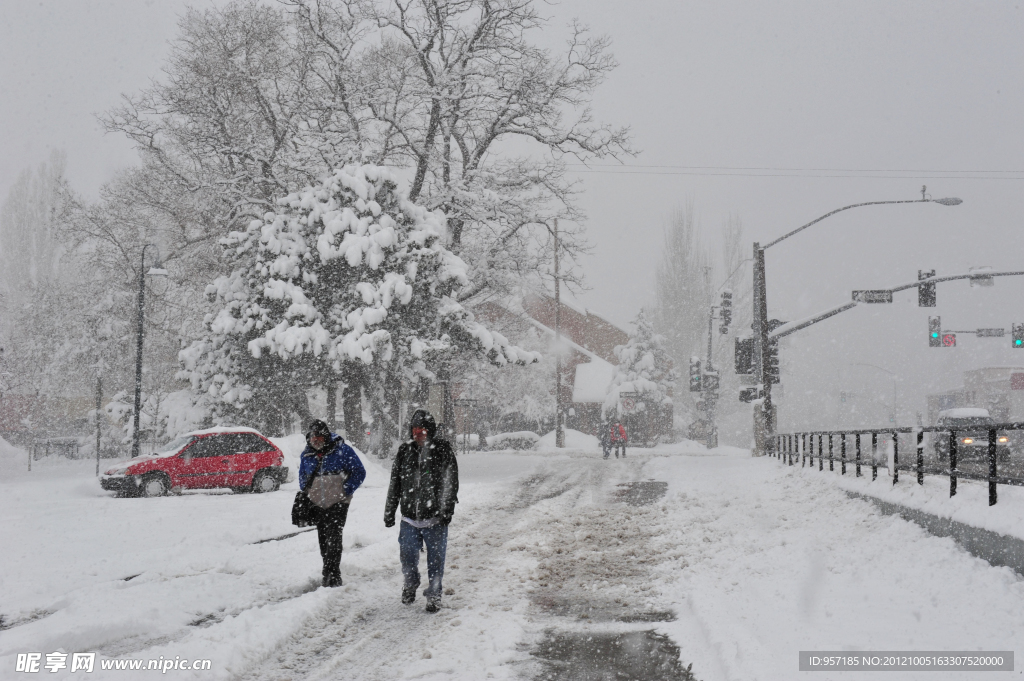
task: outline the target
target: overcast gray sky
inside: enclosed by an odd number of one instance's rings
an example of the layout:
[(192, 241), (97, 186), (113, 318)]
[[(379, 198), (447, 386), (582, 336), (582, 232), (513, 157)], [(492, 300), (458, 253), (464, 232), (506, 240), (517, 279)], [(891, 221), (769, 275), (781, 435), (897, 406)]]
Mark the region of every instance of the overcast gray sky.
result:
[[(632, 125), (640, 157), (626, 161), (632, 168), (596, 167), (580, 173), (594, 254), (583, 264), (591, 286), (580, 303), (623, 325), (653, 298), (652, 284), (662, 230), (672, 209), (692, 202), (710, 241), (730, 212), (742, 218), (749, 240), (768, 241), (832, 209), (855, 202), (918, 197), (922, 183), (933, 197), (959, 196), (965, 204), (948, 209), (934, 204), (856, 209), (830, 219), (768, 251), (770, 315), (793, 320), (848, 299), (852, 289), (880, 287), (915, 279), (918, 268), (934, 268), (947, 275), (978, 265), (1024, 269), (1024, 192), (1024, 18), (1014, 2), (727, 2), (572, 0), (547, 8), (554, 19), (547, 41), (574, 16), (611, 37), (620, 67), (595, 96), (597, 118)], [(158, 75), (183, 1), (44, 0), (0, 3), (0, 195), (4, 196), (20, 170), (45, 160), (51, 147), (66, 149), (71, 182), (89, 195), (134, 157), (125, 140), (103, 135), (93, 116)], [(1011, 352), (1008, 341), (962, 337), (956, 351), (923, 348), (928, 310), (918, 309), (913, 295), (905, 292), (894, 306), (861, 307), (794, 337), (786, 351), (787, 400), (818, 399), (827, 375), (852, 362), (871, 362), (899, 374), (900, 388), (919, 402), (924, 390), (956, 386), (962, 368), (1024, 363), (1024, 352)], [(940, 285), (938, 309), (947, 328), (1005, 327), (1024, 318), (1024, 281), (1003, 280), (993, 289), (971, 289), (965, 284)], [(872, 380), (883, 388), (893, 380), (871, 369), (878, 379), (837, 377), (839, 381)]]

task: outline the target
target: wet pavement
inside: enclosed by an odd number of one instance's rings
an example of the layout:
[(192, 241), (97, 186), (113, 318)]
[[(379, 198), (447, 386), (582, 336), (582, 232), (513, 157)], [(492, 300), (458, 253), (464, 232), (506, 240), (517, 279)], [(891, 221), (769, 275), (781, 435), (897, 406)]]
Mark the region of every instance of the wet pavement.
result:
[(564, 681), (697, 681), (691, 672), (692, 664), (685, 668), (679, 658), (679, 648), (667, 636), (651, 631), (615, 633), (551, 631), (533, 654), (542, 662), (542, 672), (536, 677), (537, 681), (557, 680)]
[[(680, 649), (668, 637), (653, 630), (612, 631), (548, 629), (545, 637), (532, 653), (541, 664), (541, 672), (534, 678), (538, 681), (557, 680), (636, 681), (694, 681), (690, 666), (684, 667), (680, 659)], [(557, 617), (570, 618), (579, 623), (640, 623), (672, 621), (676, 617), (673, 611), (656, 609), (638, 599), (607, 596), (563, 583), (533, 594), (534, 605)], [(618, 484), (611, 493), (610, 501), (636, 507), (650, 505), (664, 497), (668, 487), (667, 481), (646, 480)]]
[(650, 504), (662, 498), (667, 493), (668, 482), (649, 480), (647, 481), (637, 481), (619, 484), (613, 495), (614, 500), (633, 506), (641, 506)]

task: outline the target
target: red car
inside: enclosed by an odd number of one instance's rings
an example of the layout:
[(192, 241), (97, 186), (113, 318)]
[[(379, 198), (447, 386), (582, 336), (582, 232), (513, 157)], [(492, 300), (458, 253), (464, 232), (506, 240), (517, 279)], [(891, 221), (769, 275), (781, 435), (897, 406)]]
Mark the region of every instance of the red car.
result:
[(99, 480), (103, 489), (115, 491), (124, 496), (162, 496), (173, 490), (188, 489), (229, 488), (237, 492), (268, 492), (277, 490), (288, 474), (288, 468), (283, 465), (283, 452), (260, 433), (252, 429), (220, 427), (186, 434), (161, 448), (160, 452), (120, 462), (105, 472)]

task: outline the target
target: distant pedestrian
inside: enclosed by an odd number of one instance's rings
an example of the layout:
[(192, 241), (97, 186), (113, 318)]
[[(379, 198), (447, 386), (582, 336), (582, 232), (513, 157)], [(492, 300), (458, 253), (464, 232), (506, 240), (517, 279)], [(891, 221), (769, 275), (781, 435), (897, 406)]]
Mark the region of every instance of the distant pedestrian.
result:
[(605, 421), (600, 428), (600, 442), (604, 459), (608, 459), (611, 452), (611, 427), (609, 423)]
[(410, 422), (410, 439), (399, 447), (392, 469), (384, 516), (385, 527), (394, 527), (396, 510), (400, 507), (402, 516), (399, 535), (400, 557), (404, 582), (401, 599), (403, 604), (412, 604), (421, 581), (418, 564), (421, 547), (425, 545), (427, 557), (428, 586), (423, 592), (427, 600), (426, 611), (431, 613), (439, 611), (443, 589), (443, 577), (449, 525), (454, 514), (459, 485), (457, 461), (451, 444), (446, 440), (435, 437), (437, 428), (433, 415), (424, 410), (416, 410)]
[(626, 446), (628, 442), (628, 437), (625, 427), (619, 421), (615, 421), (610, 429), (610, 438), (612, 447), (615, 449), (615, 457), (619, 458), (620, 450), (623, 458), (626, 456)]
[(320, 551), (323, 563), (323, 587), (341, 586), (340, 564), (342, 553), (342, 535), (352, 497), (365, 478), (365, 468), (355, 452), (341, 437), (331, 433), (327, 424), (320, 420), (314, 420), (306, 437), (307, 445), (300, 457), (299, 476), (300, 489), (306, 493), (313, 505), (312, 518), (317, 528)]

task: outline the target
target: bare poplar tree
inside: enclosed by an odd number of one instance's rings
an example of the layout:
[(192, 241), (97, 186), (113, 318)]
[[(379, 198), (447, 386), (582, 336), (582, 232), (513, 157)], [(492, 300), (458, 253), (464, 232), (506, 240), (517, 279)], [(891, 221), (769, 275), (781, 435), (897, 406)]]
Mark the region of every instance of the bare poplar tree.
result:
[(690, 356), (697, 355), (703, 357), (706, 351), (708, 315), (713, 296), (711, 259), (702, 241), (692, 203), (674, 212), (664, 232), (661, 260), (656, 269), (656, 296), (654, 316), (657, 331), (665, 337), (668, 350), (679, 367), (688, 366)]

